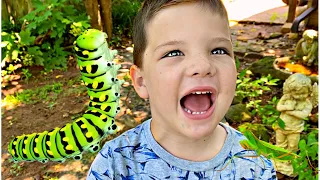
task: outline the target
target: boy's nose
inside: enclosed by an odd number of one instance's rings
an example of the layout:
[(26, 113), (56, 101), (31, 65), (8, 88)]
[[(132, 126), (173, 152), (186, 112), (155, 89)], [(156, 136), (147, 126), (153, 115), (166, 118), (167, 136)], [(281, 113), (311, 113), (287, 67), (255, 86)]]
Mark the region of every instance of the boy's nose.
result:
[(198, 77), (213, 76), (216, 72), (216, 68), (212, 62), (210, 62), (210, 59), (203, 57), (201, 58), (197, 58), (196, 60), (192, 60), (190, 64), (187, 69), (187, 71), (188, 75), (194, 77)]

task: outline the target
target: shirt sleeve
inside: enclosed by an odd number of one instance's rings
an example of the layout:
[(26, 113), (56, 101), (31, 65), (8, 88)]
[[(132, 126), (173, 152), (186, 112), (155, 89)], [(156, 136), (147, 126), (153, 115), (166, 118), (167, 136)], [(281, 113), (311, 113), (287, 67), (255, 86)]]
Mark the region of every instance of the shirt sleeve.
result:
[(113, 157), (111, 148), (106, 146), (98, 153), (90, 168), (86, 179), (89, 180), (110, 180), (114, 179), (114, 178)]

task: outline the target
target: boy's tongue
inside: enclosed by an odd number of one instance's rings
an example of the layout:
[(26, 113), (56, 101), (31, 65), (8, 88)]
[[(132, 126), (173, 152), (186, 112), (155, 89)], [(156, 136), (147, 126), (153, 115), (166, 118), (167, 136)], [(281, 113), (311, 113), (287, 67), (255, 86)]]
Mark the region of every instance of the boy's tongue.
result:
[(210, 107), (210, 99), (209, 95), (205, 94), (198, 95), (194, 94), (192, 94), (185, 96), (183, 99), (182, 105), (186, 108), (192, 111), (193, 112), (203, 112), (209, 109)]

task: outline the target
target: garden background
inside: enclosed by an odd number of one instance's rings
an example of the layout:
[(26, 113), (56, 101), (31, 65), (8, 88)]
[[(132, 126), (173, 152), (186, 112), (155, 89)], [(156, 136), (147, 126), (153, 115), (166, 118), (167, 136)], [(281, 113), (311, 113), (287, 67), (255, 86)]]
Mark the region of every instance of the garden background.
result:
[[(93, 160), (96, 155), (86, 152), (81, 161), (69, 160), (63, 163), (49, 162), (45, 164), (37, 162), (26, 162), (14, 163), (7, 151), (8, 144), (15, 136), (48, 130), (62, 126), (82, 116), (88, 105), (89, 100), (86, 88), (81, 81), (79, 68), (72, 48), (74, 40), (84, 30), (90, 28), (100, 29), (108, 33), (109, 48), (119, 50), (113, 62), (122, 65), (117, 78), (125, 80), (121, 93), (120, 103), (121, 111), (115, 118), (119, 131), (116, 135), (109, 136), (102, 143), (114, 138), (126, 130), (134, 127), (151, 117), (148, 101), (139, 98), (131, 85), (131, 80), (128, 73), (132, 62), (132, 25), (134, 16), (140, 7), (142, 0), (108, 0), (104, 1), (92, 0), (2, 0), (1, 47), (2, 58), (1, 65), (1, 83), (2, 87), (1, 108), (2, 141), (1, 152), (1, 169), (2, 179), (84, 179)], [(231, 31), (238, 73), (237, 89), (233, 103), (226, 117), (227, 123), (231, 126), (242, 131), (250, 131), (262, 140), (275, 144), (275, 134), (272, 127), (273, 123), (279, 123), (279, 113), (275, 107), (282, 95), (282, 85), (288, 75), (279, 73), (269, 66), (277, 58), (295, 56), (295, 46), (301, 37), (302, 31), (297, 34), (280, 32), (287, 18), (288, 6), (280, 0), (225, 0), (224, 2), (229, 13)], [(318, 171), (318, 111), (316, 107), (306, 120), (305, 127), (299, 146), (300, 150), (296, 153), (301, 157), (296, 161), (295, 172), (300, 175), (294, 178), (277, 173), (278, 179), (317, 179)]]

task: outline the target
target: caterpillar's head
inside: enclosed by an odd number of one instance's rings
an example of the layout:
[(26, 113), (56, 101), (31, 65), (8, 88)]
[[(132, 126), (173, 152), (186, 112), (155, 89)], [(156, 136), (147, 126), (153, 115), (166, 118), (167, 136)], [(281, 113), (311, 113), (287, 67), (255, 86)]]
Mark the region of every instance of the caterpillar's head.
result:
[(108, 37), (106, 33), (103, 32), (96, 29), (89, 29), (85, 31), (77, 38), (76, 43), (76, 45), (81, 48), (89, 50), (93, 50), (97, 49), (105, 43), (106, 45), (106, 38)]

